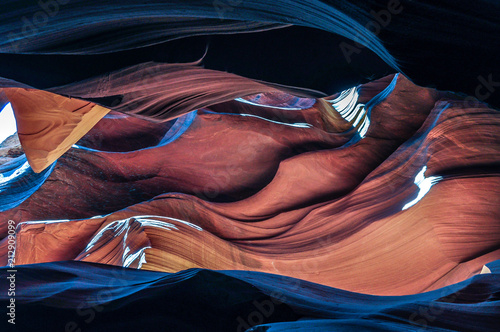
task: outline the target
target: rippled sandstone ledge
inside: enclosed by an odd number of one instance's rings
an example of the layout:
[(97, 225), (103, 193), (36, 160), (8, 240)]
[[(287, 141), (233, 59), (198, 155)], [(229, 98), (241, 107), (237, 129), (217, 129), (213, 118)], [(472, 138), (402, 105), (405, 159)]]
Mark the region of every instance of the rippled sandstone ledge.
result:
[[(82, 140), (59, 159), (52, 173), (37, 191), (17, 207), (1, 213), (2, 218), (18, 221), (16, 264), (24, 264), (66, 260), (78, 260), (170, 272), (196, 267), (212, 269), (250, 270), (281, 274), (351, 291), (382, 295), (412, 294), (445, 286), (468, 278), (480, 272), (484, 264), (500, 258), (499, 188), (500, 114), (483, 103), (472, 103), (452, 94), (415, 86), (402, 75), (395, 75), (322, 99), (298, 98), (276, 91), (256, 95), (247, 90), (239, 100), (223, 98), (213, 105), (208, 104), (193, 112), (175, 111), (177, 119), (155, 123), (112, 113), (102, 119)], [(150, 138), (137, 147), (135, 137), (146, 134)], [(43, 220), (68, 219), (73, 220), (48, 222)]]

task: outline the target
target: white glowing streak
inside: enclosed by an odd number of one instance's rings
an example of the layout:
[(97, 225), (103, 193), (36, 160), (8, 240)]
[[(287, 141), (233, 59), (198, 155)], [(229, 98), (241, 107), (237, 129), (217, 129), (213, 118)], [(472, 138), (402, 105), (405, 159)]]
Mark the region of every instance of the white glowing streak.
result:
[(368, 116), (367, 111), (364, 104), (357, 104), (359, 96), (359, 94), (356, 87), (354, 87), (349, 89), (342, 91), (338, 97), (334, 99), (329, 101), (335, 109), (346, 121), (351, 122), (354, 120), (353, 127), (357, 127), (361, 120), (362, 122), (358, 129), (358, 132), (362, 139), (364, 138), (368, 130), (370, 124), (370, 120)]
[(347, 90), (343, 91), (339, 97), (331, 101), (333, 107), (344, 117), (351, 112), (354, 106), (358, 99), (359, 95), (356, 88), (354, 87)]
[(118, 230), (116, 234), (114, 234), (114, 236), (118, 236), (119, 235), (126, 229), (128, 229), (128, 219), (123, 219), (125, 220), (120, 220), (114, 221), (99, 231), (99, 233), (95, 236), (92, 239), (86, 247), (84, 251), (85, 252), (89, 251), (97, 242), (102, 236), (105, 232), (111, 230), (115, 231)]
[[(170, 217), (162, 216), (148, 215), (145, 215), (141, 216), (137, 216), (133, 217), (136, 219), (153, 218), (165, 219), (178, 222), (188, 226), (196, 229), (200, 231), (203, 231), (203, 229), (197, 225), (194, 224), (180, 219)], [(164, 223), (167, 224), (169, 223)]]
[(366, 134), (370, 124), (370, 121), (368, 116), (366, 116), (359, 130), (359, 135), (363, 138), (364, 138)]
[(140, 269), (141, 269), (141, 268), (143, 264), (143, 263), (147, 263), (146, 259), (145, 254), (143, 251), (146, 249), (150, 248), (152, 247), (146, 247), (142, 249), (141, 250), (142, 254), (138, 263), (138, 267), (136, 268)]
[(344, 117), (346, 121), (350, 122), (353, 120), (357, 113), (360, 107), (360, 105), (356, 106), (357, 99), (352, 99), (348, 106), (349, 107), (349, 111)]
[(432, 186), (442, 179), (442, 176), (433, 176), (426, 178), (424, 174), (428, 166), (424, 166), (420, 172), (416, 175), (414, 183), (419, 187), (419, 192), (416, 198), (412, 201), (406, 204), (401, 210), (405, 210), (414, 205), (424, 197), (429, 191)]
[(150, 227), (154, 227), (164, 229), (170, 231), (173, 229), (178, 230), (178, 229), (175, 225), (161, 221), (151, 219), (141, 218), (136, 218), (137, 221), (141, 223), (142, 226)]
[(348, 109), (341, 112), (339, 112), (343, 118), (350, 122), (355, 115), (356, 114), (356, 110), (354, 106), (355, 106), (356, 100), (353, 99), (348, 105)]
[(259, 104), (242, 98), (238, 98), (234, 100), (236, 101), (256, 106), (267, 108), (271, 108), (285, 110), (301, 110), (304, 108), (289, 107), (271, 106), (272, 105)]
[(64, 220), (51, 220), (35, 221), (31, 221), (21, 222), (17, 225), (24, 225), (41, 224), (45, 224), (62, 223), (71, 221), (68, 219), (62, 219)]
[(0, 184), (6, 183), (20, 176), (24, 173), (28, 171), (29, 167), (29, 163), (26, 161), (22, 166), (15, 170), (12, 174), (8, 176), (4, 176), (3, 174), (0, 174)]
[(366, 113), (366, 112), (363, 106), (362, 105), (358, 105), (358, 107), (356, 107), (356, 112), (358, 112), (360, 108), (361, 109), (363, 110), (360, 112), (359, 113), (354, 123), (353, 122), (353, 127), (356, 127), (359, 122), (363, 117)]
[(286, 123), (272, 120), (262, 117), (250, 114), (240, 114), (238, 115), (252, 117), (267, 121), (268, 122), (284, 125), (294, 127), (305, 128), (309, 128), (313, 126), (307, 123)]
[(185, 225), (195, 229), (199, 231), (204, 231), (201, 227), (186, 221), (174, 218), (161, 216), (149, 215), (143, 215), (139, 216), (134, 216), (127, 219), (121, 220), (117, 220), (112, 222), (102, 229), (99, 232), (96, 236), (94, 236), (85, 249), (84, 252), (88, 251), (93, 247), (106, 231), (113, 231), (115, 237), (120, 235), (124, 231), (128, 231), (124, 236), (124, 243), (126, 239), (127, 239), (130, 219), (134, 219), (142, 225), (140, 226), (154, 227), (164, 229), (169, 231), (173, 229), (178, 230), (178, 229), (174, 224), (161, 221), (154, 219), (165, 219), (178, 222)]
[(139, 263), (138, 268), (139, 270), (142, 266), (142, 264), (146, 262), (145, 257), (145, 250), (152, 247), (147, 247), (141, 248), (139, 251), (132, 255), (130, 255), (125, 259), (123, 263), (123, 267), (129, 267), (138, 257), (139, 259)]
[(17, 128), (13, 110), (10, 102), (0, 111), (0, 144), (7, 138), (17, 132)]
[[(123, 256), (123, 259), (121, 260), (125, 261), (125, 258), (130, 251), (130, 248), (127, 246), (124, 251), (123, 254), (122, 258)], [(125, 240), (124, 238), (124, 244), (125, 242), (126, 238)]]
[(341, 101), (343, 100), (349, 95), (353, 94), (355, 89), (357, 88), (353, 87), (346, 90), (342, 91), (338, 97), (334, 99), (329, 101), (329, 102), (333, 104), (337, 104)]

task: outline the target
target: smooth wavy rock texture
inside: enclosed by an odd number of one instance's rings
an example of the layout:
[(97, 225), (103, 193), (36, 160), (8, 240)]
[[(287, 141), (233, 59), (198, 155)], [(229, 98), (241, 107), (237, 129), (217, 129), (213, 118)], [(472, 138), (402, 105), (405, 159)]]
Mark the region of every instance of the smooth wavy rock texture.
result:
[(439, 4), (409, 1), (229, 0), (201, 1), (78, 1), (46, 0), (36, 2), (10, 1), (3, 2), (0, 14), (0, 115), (15, 119), (16, 129), (1, 122), (0, 161), (0, 264), (2, 327), (26, 331), (362, 331), (498, 331), (500, 322), (500, 118), (494, 41), (500, 30), (495, 12), (499, 3), (481, 0), (474, 5), (460, 1), (443, 1)]
[[(500, 230), (498, 219), (500, 203), (498, 166), (500, 113), (480, 103), (472, 105), (450, 94), (415, 86), (402, 75), (394, 75), (315, 102), (282, 95), (281, 106), (264, 107), (253, 102), (257, 97), (219, 104), (213, 109), (206, 107), (168, 122), (154, 124), (124, 116), (109, 116), (59, 160), (47, 183), (19, 206), (3, 213), (4, 219), (18, 220), (16, 264), (29, 264), (72, 259), (170, 272), (196, 267), (220, 270), (251, 270), (285, 275), (351, 291), (380, 295), (402, 295), (432, 290), (474, 276), (488, 262), (499, 258)], [(128, 142), (145, 132), (151, 136), (150, 145), (132, 149)], [(361, 128), (353, 126), (356, 121), (365, 124), (366, 132), (361, 136)], [(341, 102), (353, 109), (342, 116)], [(291, 112), (296, 114), (280, 121), (271, 120)], [(51, 208), (47, 209), (46, 197), (54, 197)], [(263, 94), (262, 101), (281, 96)], [(303, 110), (290, 102), (307, 104)], [(223, 152), (212, 148), (225, 145)], [(458, 202), (446, 198), (464, 197)], [(341, 124), (352, 129), (340, 131)]]

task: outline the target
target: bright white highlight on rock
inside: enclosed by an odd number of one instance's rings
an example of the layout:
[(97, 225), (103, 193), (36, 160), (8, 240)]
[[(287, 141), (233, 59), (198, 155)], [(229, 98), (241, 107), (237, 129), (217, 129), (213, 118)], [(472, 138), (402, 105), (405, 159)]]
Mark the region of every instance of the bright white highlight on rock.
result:
[(17, 132), (17, 128), (13, 110), (10, 102), (0, 111), (0, 144), (4, 142), (10, 136)]
[(405, 210), (414, 205), (424, 197), (429, 191), (431, 187), (442, 179), (442, 176), (433, 176), (426, 178), (424, 174), (428, 166), (424, 166), (419, 173), (415, 176), (415, 183), (419, 188), (419, 192), (416, 198), (410, 202), (405, 205), (401, 210)]
[(250, 105), (262, 107), (267, 108), (271, 108), (285, 110), (301, 110), (304, 108), (291, 107), (273, 106), (262, 104), (257, 103), (241, 98), (237, 98), (234, 100), (243, 103), (245, 103)]
[[(170, 231), (173, 230), (178, 230), (181, 225), (190, 227), (199, 231), (204, 231), (201, 227), (187, 221), (171, 217), (150, 215), (140, 215), (121, 220), (115, 220), (102, 229), (93, 237), (84, 250), (83, 253), (87, 253), (84, 258), (90, 255), (89, 252), (101, 238), (104, 234), (109, 232), (112, 237), (118, 237), (123, 234), (123, 238), (122, 242), (123, 246), (122, 263), (124, 267), (128, 267), (138, 260), (138, 264), (137, 268), (140, 269), (145, 262), (146, 264), (145, 250), (152, 247), (148, 246), (140, 248), (133, 253), (127, 244), (127, 240), (130, 227), (133, 222), (139, 222), (142, 227), (155, 227)], [(32, 221), (22, 222), (17, 225), (17, 227), (30, 224), (46, 224), (70, 222), (69, 218), (62, 220), (54, 220)], [(102, 215), (92, 217), (91, 219), (104, 218), (110, 214), (102, 216)], [(167, 220), (172, 222), (166, 222), (161, 220)]]
[(241, 116), (252, 117), (267, 121), (272, 123), (289, 126), (293, 127), (304, 128), (310, 128), (313, 126), (307, 123), (286, 123), (268, 119), (266, 118), (251, 114), (238, 114)]
[(370, 125), (370, 120), (368, 116), (367, 115), (364, 119), (362, 124), (359, 129), (359, 134), (362, 138), (365, 137), (365, 136)]
[(143, 263), (146, 263), (145, 254), (145, 250), (152, 247), (147, 246), (141, 249), (137, 252), (134, 254), (126, 256), (124, 253), (123, 267), (129, 267), (132, 263), (138, 259), (139, 259), (139, 263), (137, 268), (139, 269), (141, 268)]
[(344, 115), (345, 115), (350, 112), (349, 111), (353, 109), (348, 106), (350, 106), (352, 101), (356, 102), (359, 96), (357, 89), (354, 87), (341, 92), (339, 96), (333, 100), (329, 101), (336, 110), (340, 113)]
[[(28, 171), (30, 167), (28, 161), (26, 161), (21, 167), (17, 169), (11, 174), (7, 176), (5, 176), (2, 174), (0, 174), (0, 185), (6, 183), (7, 183), (10, 181), (14, 181), (15, 178), (18, 177), (22, 176), (24, 173)], [(2, 192), (1, 188), (0, 191), (1, 192)], [(4, 189), (7, 190), (8, 188)]]
[(356, 87), (355, 87), (342, 91), (338, 97), (332, 100), (327, 100), (327, 102), (331, 103), (335, 110), (347, 121), (351, 123), (353, 127), (357, 128), (359, 135), (364, 138), (369, 127), (370, 123), (365, 104), (358, 103), (359, 94)]
[[(128, 267), (138, 260), (138, 268), (140, 269), (143, 263), (146, 263), (145, 252), (146, 249), (151, 248), (150, 246), (143, 247), (133, 253), (127, 243), (128, 233), (132, 223), (139, 222), (142, 227), (155, 227), (170, 231), (173, 230), (178, 230), (180, 225), (173, 225), (176, 223), (193, 228), (199, 231), (204, 231), (201, 227), (186, 221), (175, 218), (151, 215), (140, 215), (121, 220), (115, 220), (99, 231), (88, 244), (83, 253), (90, 251), (105, 233), (110, 232), (112, 237), (117, 237), (125, 232), (124, 237), (122, 241), (123, 245), (122, 263), (124, 267)], [(174, 222), (174, 223), (157, 220), (158, 219), (168, 220)], [(89, 252), (85, 257), (90, 256)]]
[[(142, 220), (147, 221), (145, 220), (150, 221), (151, 218), (165, 219), (181, 223), (187, 226), (191, 227), (200, 231), (203, 231), (203, 229), (197, 225), (194, 224), (180, 219), (170, 217), (162, 216), (149, 215), (146, 215), (142, 216), (134, 216), (133, 218), (145, 225)], [(165, 224), (170, 225), (171, 225), (176, 229), (172, 224), (167, 223), (159, 221), (156, 222)], [(151, 226), (157, 226), (157, 224), (153, 225)]]

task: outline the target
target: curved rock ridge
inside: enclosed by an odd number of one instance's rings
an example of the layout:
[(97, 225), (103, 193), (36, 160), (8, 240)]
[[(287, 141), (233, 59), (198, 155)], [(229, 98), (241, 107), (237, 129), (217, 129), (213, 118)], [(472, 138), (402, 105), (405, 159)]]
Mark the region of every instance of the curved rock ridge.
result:
[(102, 119), (111, 109), (146, 119), (162, 122), (171, 120), (197, 109), (262, 92), (280, 92), (276, 87), (233, 74), (201, 68), (199, 62), (184, 64), (145, 63), (130, 67), (108, 74), (58, 87), (53, 87), (46, 91), (34, 89), (21, 83), (5, 79), (0, 79), (0, 92), (11, 102), (15, 115), (20, 141), (32, 169), (38, 173), (45, 169), (64, 153)]
[[(22, 204), (1, 214), (2, 218), (17, 221), (15, 263), (26, 264), (67, 260), (77, 260), (175, 273), (190, 268), (226, 270), (248, 270), (280, 274), (350, 291), (380, 295), (414, 294), (447, 286), (479, 274), (486, 263), (500, 258), (500, 194), (500, 113), (483, 103), (470, 101), (449, 93), (416, 86), (399, 73), (322, 98), (311, 100), (274, 92), (246, 96), (204, 107), (167, 122), (155, 123), (110, 113), (78, 143), (61, 157), (47, 181)], [(132, 142), (148, 131), (149, 143), (141, 145)], [(6, 238), (2, 242), (2, 256), (7, 259)]]

